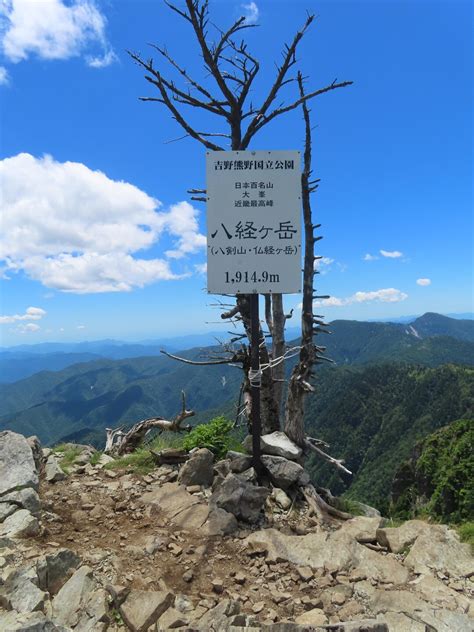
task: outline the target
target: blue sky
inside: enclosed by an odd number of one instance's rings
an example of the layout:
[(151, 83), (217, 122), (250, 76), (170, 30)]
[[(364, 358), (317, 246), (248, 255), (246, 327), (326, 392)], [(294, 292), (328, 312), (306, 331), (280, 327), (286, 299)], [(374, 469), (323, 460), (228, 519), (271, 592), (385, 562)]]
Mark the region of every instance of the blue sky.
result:
[[(205, 290), (205, 207), (190, 201), (186, 189), (205, 186), (204, 148), (190, 138), (170, 143), (183, 133), (160, 104), (139, 102), (138, 96), (156, 96), (125, 50), (152, 55), (148, 42), (164, 45), (192, 73), (203, 78), (201, 63), (189, 26), (159, 1), (10, 0), (2, 4), (0, 56), (2, 224), (0, 242), (1, 274), (0, 345), (104, 338), (141, 339), (216, 329), (219, 314)], [(321, 96), (312, 103), (315, 173), (323, 181), (313, 201), (315, 220), (323, 224), (324, 240), (318, 243), (322, 259), (317, 289), (333, 298), (317, 309), (328, 318), (382, 318), (436, 311), (444, 313), (472, 311), (472, 14), (471, 2), (362, 1), (210, 1), (213, 23), (225, 26), (242, 14), (260, 26), (246, 32), (250, 50), (261, 60), (261, 72), (251, 99), (257, 103), (269, 86), (283, 46), (304, 22), (307, 9), (318, 16), (300, 47), (298, 59), (310, 87), (321, 88), (335, 79), (355, 81), (352, 86)], [(303, 127), (299, 110), (268, 125), (254, 141), (251, 149), (302, 149)], [(191, 113), (197, 128), (221, 131), (212, 119)], [(287, 307), (298, 307), (300, 296), (288, 294)], [(293, 96), (289, 88), (284, 97), (289, 103)]]

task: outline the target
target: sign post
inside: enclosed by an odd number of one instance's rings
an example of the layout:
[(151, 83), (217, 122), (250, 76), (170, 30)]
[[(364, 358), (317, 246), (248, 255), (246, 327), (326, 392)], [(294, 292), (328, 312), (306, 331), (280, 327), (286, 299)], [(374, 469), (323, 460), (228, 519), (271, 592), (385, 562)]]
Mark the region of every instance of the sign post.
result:
[(301, 217), (301, 157), (298, 151), (220, 151), (207, 153), (206, 165), (207, 199), (207, 292), (214, 294), (249, 294), (251, 319), (251, 368), (249, 373), (252, 401), (251, 419), (252, 425), (254, 466), (258, 474), (261, 470), (260, 449), (261, 424), (260, 413), (260, 386), (261, 382), (260, 347), (259, 294), (284, 293), (300, 293), (302, 280), (301, 269), (302, 248)]

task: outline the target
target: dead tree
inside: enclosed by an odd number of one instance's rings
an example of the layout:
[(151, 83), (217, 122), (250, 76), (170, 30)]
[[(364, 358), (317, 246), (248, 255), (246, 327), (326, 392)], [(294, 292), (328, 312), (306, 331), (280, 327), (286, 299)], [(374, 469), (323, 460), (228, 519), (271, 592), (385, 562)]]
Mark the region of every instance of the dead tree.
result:
[(120, 456), (131, 453), (139, 447), (148, 433), (153, 429), (157, 428), (161, 431), (178, 432), (188, 432), (193, 428), (189, 425), (182, 426), (184, 420), (195, 415), (194, 411), (186, 409), (186, 400), (184, 391), (182, 391), (182, 407), (180, 413), (172, 420), (167, 420), (161, 417), (149, 418), (136, 423), (126, 432), (124, 432), (123, 426), (115, 429), (106, 428), (106, 444), (104, 452), (115, 456)]
[[(164, 75), (152, 58), (147, 59), (131, 51), (130, 56), (146, 71), (145, 79), (157, 89), (159, 95), (140, 97), (144, 101), (163, 104), (184, 132), (182, 138), (191, 137), (210, 150), (247, 150), (258, 132), (276, 118), (294, 110), (310, 100), (328, 92), (350, 85), (350, 81), (339, 82), (335, 81), (324, 87), (304, 93), (296, 93), (287, 105), (282, 100), (282, 90), (296, 83), (296, 76), (291, 76), (297, 63), (296, 53), (300, 43), (314, 19), (314, 15), (309, 14), (303, 26), (295, 35), (290, 43), (285, 45), (281, 64), (277, 67), (273, 82), (260, 104), (254, 105), (250, 99), (251, 90), (260, 69), (259, 61), (249, 52), (246, 42), (235, 40), (241, 31), (254, 27), (241, 17), (225, 30), (218, 29), (215, 41), (211, 42), (208, 0), (186, 0), (183, 9), (164, 0), (169, 8), (189, 24), (198, 45), (209, 81), (198, 81), (163, 47), (153, 45), (153, 49), (168, 63), (172, 70), (181, 81), (179, 85), (173, 78)], [(260, 331), (260, 362), (266, 369), (262, 372), (261, 390), (262, 432), (270, 432), (280, 428), (282, 384), (284, 377), (284, 326), (285, 318), (281, 294), (266, 298), (271, 321), (271, 329), (274, 337), (271, 351), (267, 346), (264, 335)], [(221, 315), (223, 319), (232, 318), (240, 320), (250, 341), (250, 303), (248, 295), (238, 295), (234, 308)], [(190, 116), (197, 110), (213, 115), (218, 127), (217, 131), (201, 131), (184, 110), (188, 106)], [(204, 189), (192, 189), (193, 199), (206, 201)], [(216, 143), (219, 138), (227, 139), (227, 147)]]

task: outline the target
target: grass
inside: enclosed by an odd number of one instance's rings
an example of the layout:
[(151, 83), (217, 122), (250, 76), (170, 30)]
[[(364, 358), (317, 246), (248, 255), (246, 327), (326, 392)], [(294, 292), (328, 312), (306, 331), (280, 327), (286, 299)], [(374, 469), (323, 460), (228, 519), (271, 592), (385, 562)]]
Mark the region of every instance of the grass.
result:
[(103, 453), (102, 451), (97, 451), (93, 453), (90, 459), (90, 464), (94, 466), (95, 465), (98, 463)]
[(474, 522), (466, 522), (457, 526), (456, 527), (457, 531), (460, 537), (461, 541), (470, 544), (471, 550), (474, 555)]
[(144, 475), (149, 473), (156, 468), (156, 464), (149, 450), (159, 451), (166, 448), (180, 448), (182, 445), (182, 437), (173, 433), (164, 433), (157, 437), (147, 445), (139, 448), (132, 453), (116, 459), (112, 462), (106, 464), (104, 469), (115, 470), (117, 469)]
[(79, 455), (82, 451), (82, 449), (78, 447), (72, 447), (67, 444), (60, 444), (52, 449), (54, 452), (58, 452), (62, 454), (62, 457), (59, 464), (61, 468), (65, 474), (69, 474), (69, 469)]

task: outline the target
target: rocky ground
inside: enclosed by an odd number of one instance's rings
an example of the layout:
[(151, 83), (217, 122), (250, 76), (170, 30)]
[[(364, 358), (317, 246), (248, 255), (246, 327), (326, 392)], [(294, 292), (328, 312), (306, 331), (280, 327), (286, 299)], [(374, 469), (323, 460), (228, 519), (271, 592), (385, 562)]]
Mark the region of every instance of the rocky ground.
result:
[(270, 630), (276, 632), (322, 630), (345, 632), (473, 632), (474, 567), (468, 546), (460, 543), (456, 533), (447, 527), (413, 520), (397, 528), (386, 527), (381, 516), (364, 516), (345, 521), (321, 521), (311, 516), (307, 504), (292, 501), (294, 490), (305, 476), (291, 451), (266, 456), (270, 481), (265, 489), (255, 484), (248, 457), (234, 453), (216, 465), (208, 450), (199, 450), (182, 466), (163, 465), (146, 477), (102, 468), (108, 459), (102, 456), (94, 466), (90, 462), (94, 449), (82, 447), (67, 477), (59, 467), (59, 455), (41, 449), (37, 441), (9, 432), (0, 433), (0, 631), (5, 632), (104, 631), (213, 630), (217, 631)]

